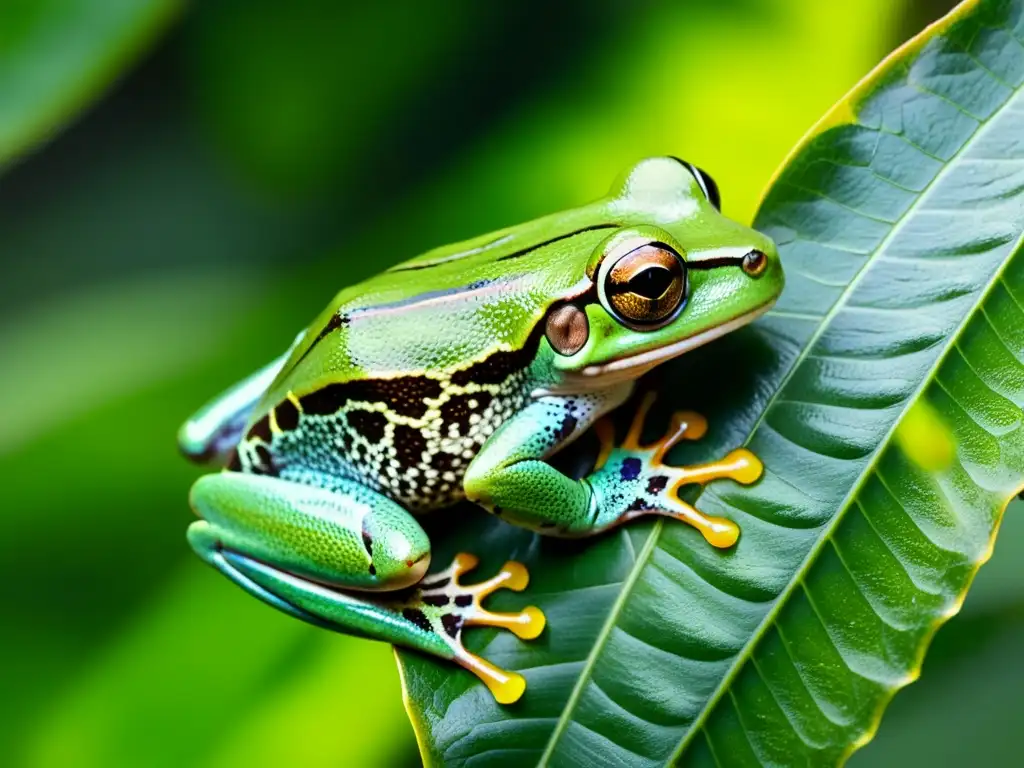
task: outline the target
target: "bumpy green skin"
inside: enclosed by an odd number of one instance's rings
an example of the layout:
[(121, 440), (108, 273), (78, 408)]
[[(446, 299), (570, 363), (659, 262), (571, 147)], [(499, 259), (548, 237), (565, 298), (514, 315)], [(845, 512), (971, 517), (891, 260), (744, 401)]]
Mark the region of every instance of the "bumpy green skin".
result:
[[(188, 539), (202, 557), (259, 598), (300, 618), (342, 631), (378, 638), (450, 658), (461, 620), (458, 606), (425, 599), (423, 589), (405, 590), (420, 581), (429, 565), (430, 543), (411, 513), (446, 506), (468, 497), (512, 522), (548, 534), (579, 536), (605, 529), (658, 500), (643, 490), (657, 481), (658, 471), (642, 453), (629, 471), (606, 469), (580, 481), (567, 478), (544, 461), (629, 397), (635, 378), (661, 361), (748, 321), (775, 302), (784, 282), (776, 251), (770, 239), (720, 215), (691, 169), (671, 157), (641, 161), (618, 181), (608, 196), (592, 204), (427, 253), (341, 292), (299, 338), (289, 353), (201, 410), (180, 432), (181, 448), (192, 457), (222, 459), (228, 470), (201, 478), (192, 489), (191, 504), (202, 519), (191, 526)], [(670, 322), (654, 330), (639, 330), (618, 319), (599, 298), (596, 284), (604, 256), (639, 238), (667, 244), (681, 254), (689, 267), (685, 308)], [(586, 341), (574, 355), (558, 354), (544, 335), (548, 310), (572, 301), (590, 321)], [(739, 258), (755, 248), (767, 256), (766, 268), (754, 277), (739, 266)]]

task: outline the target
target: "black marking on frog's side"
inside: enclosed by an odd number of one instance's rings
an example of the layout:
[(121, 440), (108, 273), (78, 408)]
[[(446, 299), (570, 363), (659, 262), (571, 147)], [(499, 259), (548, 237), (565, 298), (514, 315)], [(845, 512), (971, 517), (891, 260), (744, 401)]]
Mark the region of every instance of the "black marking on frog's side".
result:
[(353, 435), (346, 431), (343, 431), (336, 436), (340, 447), (341, 452), (345, 455), (350, 455), (355, 450), (354, 439)]
[(646, 489), (649, 494), (655, 495), (663, 491), (667, 485), (669, 479), (667, 476), (657, 475), (649, 478)]
[(420, 430), (403, 424), (397, 424), (394, 428), (394, 439), (395, 457), (403, 468), (416, 467), (423, 459), (423, 454), (426, 450), (427, 446), (426, 440)]
[(620, 476), (623, 481), (630, 481), (634, 480), (639, 476), (642, 469), (642, 463), (640, 459), (635, 457), (629, 457), (623, 460), (620, 470)]
[(425, 398), (437, 398), (443, 392), (440, 381), (422, 376), (404, 376), (388, 379), (369, 379), (330, 384), (299, 399), (304, 412), (313, 415), (329, 415), (335, 413), (348, 402), (384, 403), (394, 413), (415, 418), (422, 418), (428, 410)]
[(472, 603), (473, 599), (472, 595), (466, 594), (460, 594), (455, 597), (454, 600), (455, 605), (461, 607), (467, 607)]
[(259, 443), (254, 446), (253, 450), (257, 459), (257, 463), (252, 468), (252, 473), (268, 476), (276, 477), (279, 473), (270, 451), (265, 444)]
[(440, 594), (436, 595), (425, 595), (420, 599), (424, 604), (436, 607), (441, 607), (446, 606), (449, 602), (449, 597), (445, 594)]
[(486, 392), (475, 392), (452, 396), (441, 407), (441, 416), (445, 424), (457, 423), (464, 428), (469, 426), (470, 416), (475, 412), (484, 410), (492, 399), (490, 394)]
[(299, 411), (293, 402), (289, 399), (285, 399), (274, 408), (275, 421), (279, 429), (283, 431), (292, 431), (298, 426), (299, 420)]
[(407, 498), (411, 496), (416, 492), (417, 488), (416, 484), (413, 481), (406, 478), (399, 478), (394, 491), (397, 498)]
[(353, 410), (346, 415), (349, 427), (357, 433), (361, 435), (371, 444), (379, 443), (384, 439), (387, 422), (386, 416), (379, 412), (375, 411)]
[(457, 465), (457, 461), (460, 465), (462, 462), (460, 458), (450, 453), (442, 451), (431, 455), (430, 465), (440, 473), (454, 470)]
[(423, 611), (415, 608), (405, 608), (402, 612), (403, 617), (410, 621), (421, 629), (427, 632), (433, 632), (433, 627), (430, 621)]
[(272, 435), (268, 416), (264, 416), (253, 425), (249, 430), (246, 436), (249, 440), (259, 440), (265, 443), (269, 443), (272, 439)]
[[(494, 432), (529, 401), (532, 385), (529, 375), (544, 329), (535, 328), (518, 351), (497, 351), (459, 371), (441, 369), (424, 374), (333, 383), (299, 398), (297, 429), (275, 431), (271, 445), (275, 460), (284, 469), (283, 477), (296, 482), (319, 484), (324, 477), (355, 481), (390, 498), (414, 513), (448, 506), (465, 498), (462, 482), (467, 466)], [(241, 462), (245, 470), (252, 451), (242, 451)]]
[(451, 382), (459, 387), (470, 383), (485, 384), (499, 384), (506, 380), (512, 374), (522, 370), (530, 364), (534, 358), (539, 344), (540, 334), (533, 333), (528, 343), (518, 350), (498, 350), (485, 359), (451, 375)]
[(460, 617), (453, 614), (444, 614), (441, 618), (442, 625), (446, 633), (453, 638), (456, 638), (462, 627), (462, 620)]

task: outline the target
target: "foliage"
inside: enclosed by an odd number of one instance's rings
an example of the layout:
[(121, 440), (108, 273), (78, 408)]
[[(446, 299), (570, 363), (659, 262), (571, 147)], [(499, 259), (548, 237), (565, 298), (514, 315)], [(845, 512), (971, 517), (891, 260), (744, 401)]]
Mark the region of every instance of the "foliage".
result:
[(9, 0), (4, 7), (3, 23), (0, 27), (0, 166), (45, 137), (88, 102), (135, 58), (166, 25), (179, 6), (178, 0), (110, 0), (101, 4), (84, 0)]

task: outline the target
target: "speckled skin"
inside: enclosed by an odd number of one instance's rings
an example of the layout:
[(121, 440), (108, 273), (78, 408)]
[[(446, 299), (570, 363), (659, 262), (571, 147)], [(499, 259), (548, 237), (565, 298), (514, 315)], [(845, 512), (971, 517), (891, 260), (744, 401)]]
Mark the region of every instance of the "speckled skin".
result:
[[(478, 588), (458, 585), (458, 577), (473, 564), (463, 555), (446, 576), (420, 583), (429, 565), (430, 543), (413, 515), (468, 498), (515, 524), (561, 536), (585, 536), (644, 514), (667, 514), (695, 525), (718, 547), (735, 542), (735, 525), (704, 518), (674, 495), (679, 484), (728, 477), (750, 483), (760, 472), (756, 459), (744, 453), (699, 469), (668, 468), (659, 459), (675, 440), (700, 436), (693, 417), (655, 446), (639, 446), (639, 426), (617, 447), (605, 426), (600, 466), (587, 479), (571, 480), (544, 461), (629, 398), (636, 377), (660, 362), (747, 322), (774, 302), (784, 281), (772, 241), (720, 215), (705, 176), (673, 158), (653, 158), (631, 168), (604, 198), (593, 204), (424, 254), (340, 293), (283, 357), (214, 401), (183, 427), (179, 440), (187, 455), (222, 461), (227, 470), (198, 480), (190, 498), (200, 520), (189, 529), (189, 541), (202, 557), (258, 597), (309, 622), (402, 644), (455, 660), (480, 675), (502, 701), (521, 695), (522, 682), (466, 652), (459, 641), (464, 624), (489, 623), (532, 637), (544, 623), (535, 608), (515, 615), (489, 614), (478, 602), (493, 586), (525, 587), (525, 571), (511, 563), (493, 580)], [(668, 251), (670, 264), (683, 260), (683, 299), (664, 322), (645, 324), (620, 314), (611, 298), (610, 268), (648, 242)], [(584, 336), (569, 344), (544, 318), (569, 302)]]

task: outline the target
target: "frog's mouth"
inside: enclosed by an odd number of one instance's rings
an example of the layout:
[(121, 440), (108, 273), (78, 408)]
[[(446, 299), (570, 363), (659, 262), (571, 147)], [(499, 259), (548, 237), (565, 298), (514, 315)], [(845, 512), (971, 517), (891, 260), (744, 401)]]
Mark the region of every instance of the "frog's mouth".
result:
[(646, 351), (600, 364), (590, 365), (583, 368), (575, 375), (574, 380), (586, 386), (588, 381), (603, 387), (610, 383), (638, 378), (660, 364), (723, 336), (750, 323), (768, 311), (775, 303), (774, 299), (757, 308), (715, 327), (660, 348)]

